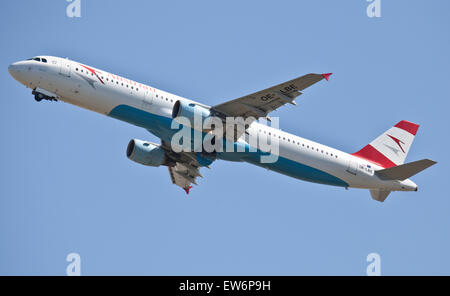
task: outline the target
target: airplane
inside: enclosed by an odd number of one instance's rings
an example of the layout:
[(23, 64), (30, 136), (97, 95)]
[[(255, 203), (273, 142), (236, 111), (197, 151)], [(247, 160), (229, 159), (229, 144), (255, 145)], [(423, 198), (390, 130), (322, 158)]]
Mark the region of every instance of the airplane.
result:
[[(50, 56), (37, 56), (26, 60), (15, 62), (8, 67), (10, 75), (16, 80), (31, 90), (36, 101), (62, 101), (115, 118), (145, 129), (160, 139), (160, 144), (138, 139), (129, 140), (125, 155), (131, 160), (140, 164), (152, 167), (167, 166), (172, 183), (182, 188), (188, 195), (193, 184), (197, 185), (197, 177), (203, 177), (199, 170), (203, 167), (209, 168), (214, 161), (221, 160), (250, 163), (301, 180), (340, 187), (369, 189), (372, 199), (383, 203), (392, 191), (418, 191), (418, 186), (408, 178), (435, 164), (433, 160), (427, 159), (406, 163), (404, 162), (420, 125), (402, 120), (360, 150), (351, 154), (299, 137), (263, 123), (264, 119), (270, 121), (269, 113), (286, 104), (296, 105), (295, 100), (305, 89), (322, 80), (329, 80), (332, 73), (318, 74), (308, 74), (257, 92), (213, 106), (208, 106), (108, 72), (65, 58)], [(244, 125), (238, 123), (229, 130), (222, 131), (221, 143), (231, 144), (234, 149), (230, 151), (219, 150), (211, 152), (204, 149), (178, 151), (171, 143), (175, 134), (185, 127), (192, 131), (196, 129), (194, 125), (182, 124), (175, 128), (173, 123), (182, 117), (192, 121), (199, 113), (202, 119), (214, 116), (223, 121), (230, 117), (239, 117), (246, 120)], [(265, 151), (249, 139), (263, 136), (277, 142), (277, 152)], [(266, 162), (261, 161), (263, 155), (268, 156), (276, 156), (276, 161)], [(202, 137), (209, 131), (201, 131)], [(185, 141), (190, 146), (199, 144), (193, 144)]]

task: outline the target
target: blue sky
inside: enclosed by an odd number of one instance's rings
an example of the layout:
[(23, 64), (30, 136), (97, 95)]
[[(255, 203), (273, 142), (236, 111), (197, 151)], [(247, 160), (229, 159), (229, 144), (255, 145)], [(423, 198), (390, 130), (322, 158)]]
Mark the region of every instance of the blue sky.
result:
[[(365, 1), (164, 1), (82, 1), (82, 18), (66, 18), (67, 1), (17, 1), (3, 2), (0, 16), (2, 51), (0, 58), (0, 85), (3, 92), (0, 102), (2, 144), (0, 148), (0, 275), (65, 275), (67, 253), (80, 253), (83, 275), (364, 275), (367, 267), (366, 256), (373, 251), (381, 255), (381, 273), (387, 275), (450, 275), (450, 197), (448, 191), (449, 104), (450, 1), (382, 1), (382, 18), (367, 18)], [(279, 117), (282, 130), (349, 152), (356, 151), (400, 120), (409, 120), (422, 125), (407, 160), (434, 159), (439, 164), (412, 178), (421, 188), (417, 193), (393, 193), (384, 204), (372, 201), (367, 190), (337, 188), (307, 183), (243, 163), (215, 162), (187, 198), (181, 189), (171, 184), (166, 167), (148, 168), (129, 161), (124, 154), (130, 138), (158, 140), (143, 129), (63, 103), (35, 102), (29, 90), (12, 79), (6, 70), (9, 63), (41, 54), (65, 57), (211, 105), (226, 101), (311, 72), (333, 72), (332, 80), (308, 88), (298, 100), (298, 106), (285, 106), (271, 115)]]

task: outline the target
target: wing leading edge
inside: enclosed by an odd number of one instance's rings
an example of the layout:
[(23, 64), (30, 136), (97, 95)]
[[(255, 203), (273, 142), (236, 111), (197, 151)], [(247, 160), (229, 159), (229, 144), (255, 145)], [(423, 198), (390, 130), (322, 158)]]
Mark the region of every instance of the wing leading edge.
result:
[(308, 74), (297, 78), (257, 92), (249, 95), (214, 106), (212, 109), (227, 116), (240, 117), (253, 117), (257, 119), (261, 117), (266, 117), (271, 112), (288, 103), (295, 105), (294, 99), (301, 95), (301, 91), (318, 82), (325, 78), (328, 81), (332, 73), (327, 73), (325, 74)]

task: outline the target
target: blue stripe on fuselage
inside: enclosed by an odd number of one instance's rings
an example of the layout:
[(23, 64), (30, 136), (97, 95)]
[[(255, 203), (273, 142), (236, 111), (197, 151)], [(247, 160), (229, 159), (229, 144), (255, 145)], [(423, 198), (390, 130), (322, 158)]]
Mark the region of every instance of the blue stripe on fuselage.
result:
[[(246, 143), (245, 152), (221, 152), (216, 154), (219, 159), (239, 161), (245, 161), (267, 169), (268, 169), (299, 179), (317, 183), (345, 187), (350, 185), (334, 176), (323, 171), (311, 167), (280, 156), (276, 162), (272, 163), (261, 163), (261, 155), (268, 155), (258, 149), (257, 152), (249, 152), (249, 147)], [(158, 115), (126, 105), (119, 105), (110, 112), (109, 116), (132, 124), (146, 129), (166, 142), (170, 142), (172, 137), (179, 129), (172, 129), (171, 126), (173, 118)], [(235, 148), (241, 144), (235, 143)], [(236, 149), (233, 151), (242, 151)]]

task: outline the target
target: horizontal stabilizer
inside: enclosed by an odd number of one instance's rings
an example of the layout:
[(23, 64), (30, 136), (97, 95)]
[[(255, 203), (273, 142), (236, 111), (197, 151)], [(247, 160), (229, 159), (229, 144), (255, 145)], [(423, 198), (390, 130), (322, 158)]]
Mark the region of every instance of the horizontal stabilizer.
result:
[(386, 198), (387, 198), (391, 191), (379, 190), (373, 189), (375, 190), (370, 190), (370, 191), (372, 198), (373, 199), (380, 202), (384, 202)]
[(433, 165), (437, 163), (437, 162), (428, 159), (424, 159), (418, 161), (412, 162), (381, 170), (375, 172), (381, 179), (386, 180), (399, 180), (403, 181)]

